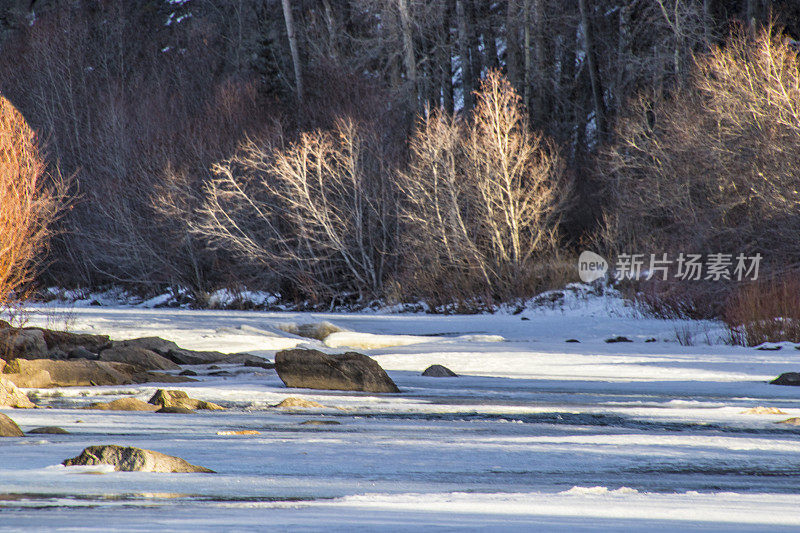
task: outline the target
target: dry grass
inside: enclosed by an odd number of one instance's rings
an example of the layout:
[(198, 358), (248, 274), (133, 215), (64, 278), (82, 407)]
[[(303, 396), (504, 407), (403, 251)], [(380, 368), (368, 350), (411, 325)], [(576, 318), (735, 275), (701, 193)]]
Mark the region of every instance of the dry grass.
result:
[(0, 96), (0, 305), (7, 307), (21, 296), (32, 275), (37, 262), (51, 235), (49, 224), (53, 221), (59, 204), (58, 195), (45, 184), (46, 166), (36, 136), (22, 116), (6, 98)]
[(737, 291), (729, 300), (727, 304), (724, 319), (730, 331), (731, 343), (746, 346), (754, 346), (766, 342), (800, 342), (800, 277), (795, 275), (776, 280), (754, 282)]

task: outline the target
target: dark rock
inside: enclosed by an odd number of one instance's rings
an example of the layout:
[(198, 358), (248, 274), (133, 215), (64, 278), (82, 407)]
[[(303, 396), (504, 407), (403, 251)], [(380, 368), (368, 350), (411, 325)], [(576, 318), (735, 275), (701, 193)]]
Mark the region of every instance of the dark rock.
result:
[(62, 361), (49, 359), (16, 359), (9, 362), (3, 370), (4, 376), (19, 387), (28, 388), (40, 388), (66, 386), (123, 385), (139, 382), (133, 376), (142, 371), (137, 367), (124, 363), (101, 361), (91, 361), (80, 359)]
[(25, 435), (23, 433), (18, 426), (11, 418), (4, 414), (0, 413), (0, 437), (21, 437)]
[(144, 337), (119, 341), (115, 341), (113, 344), (114, 347), (134, 347), (151, 351), (166, 357), (171, 350), (180, 350), (179, 346), (175, 343), (158, 337)]
[(172, 390), (158, 389), (148, 402), (153, 405), (157, 405), (163, 407), (179, 407), (189, 409), (223, 410), (222, 406), (213, 403), (191, 398), (183, 391), (177, 390)]
[(48, 354), (48, 348), (42, 331), (37, 329), (4, 328), (0, 330), (0, 354), (4, 359), (9, 360), (20, 358), (33, 359), (46, 358)]
[(196, 412), (195, 410), (184, 407), (162, 407), (156, 411), (156, 413), (173, 414), (195, 414)]
[(657, 342), (657, 339), (655, 338), (649, 338), (645, 340), (645, 343), (648, 343)]
[(365, 355), (354, 352), (331, 355), (315, 350), (292, 349), (278, 352), (275, 357), (276, 372), (287, 387), (332, 390), (344, 390), (380, 393), (394, 393), (401, 392), (377, 362)]
[(255, 359), (262, 359), (248, 354), (228, 354), (212, 351), (195, 351), (180, 348), (176, 343), (157, 337), (145, 337), (114, 342), (114, 347), (120, 346), (125, 347), (135, 347), (151, 351), (180, 365), (190, 365), (211, 364), (220, 362), (229, 363), (239, 363)]
[(617, 336), (605, 340), (606, 343), (612, 343), (629, 342), (633, 342), (632, 340), (626, 337), (622, 336)]
[(457, 377), (457, 374), (452, 371), (446, 367), (442, 365), (435, 364), (430, 366), (422, 372), (421, 376), (432, 377)]
[(69, 351), (66, 355), (66, 359), (77, 359), (98, 360), (100, 354), (94, 353), (83, 347), (79, 346)]
[(179, 373), (179, 375), (184, 376), (196, 376), (199, 374), (198, 373), (192, 370), (186, 369), (188, 370), (183, 370), (183, 371)]
[(581, 342), (577, 339), (571, 338), (572, 339), (568, 339), (564, 342), (569, 343), (579, 343)]
[(782, 346), (779, 345), (775, 346), (762, 345), (757, 348), (757, 350), (764, 351), (778, 351), (782, 349)]
[(770, 384), (792, 386), (800, 386), (800, 373), (796, 372), (788, 372), (782, 374), (775, 379), (770, 382)]
[(89, 352), (96, 354), (112, 345), (109, 336), (103, 335), (83, 334), (45, 329), (41, 330), (49, 352), (54, 353), (61, 352), (67, 354), (78, 348), (82, 348)]
[(530, 318), (526, 317), (521, 317), (521, 321), (530, 321)]
[(218, 352), (208, 352), (187, 350), (178, 348), (178, 349), (169, 350), (165, 355), (165, 357), (180, 365), (192, 365), (209, 364), (223, 361), (231, 355)]
[(55, 426), (49, 426), (45, 427), (41, 427), (28, 431), (28, 434), (70, 434), (70, 432), (62, 428)]
[(207, 370), (219, 370), (222, 368), (216, 365), (211, 365), (207, 367)]
[[(256, 366), (271, 365), (271, 363), (267, 362), (264, 358), (246, 353), (237, 353), (228, 355), (223, 359), (217, 362), (228, 364), (239, 364)], [(274, 368), (274, 364), (273, 366), (269, 368)]]
[(179, 370), (180, 366), (155, 352), (134, 346), (116, 346), (103, 350), (100, 354), (100, 360), (125, 363), (137, 366), (145, 370)]
[(307, 420), (300, 423), (300, 425), (315, 425), (319, 426), (328, 425), (341, 425), (341, 423), (337, 421), (329, 420)]
[(262, 362), (258, 362), (250, 361), (252, 362), (247, 362), (242, 365), (245, 367), (259, 368), (266, 369), (275, 369), (275, 364), (264, 361)]
[(234, 374), (228, 371), (220, 371), (212, 372), (207, 375), (221, 377), (226, 377), (233, 376)]
[(142, 372), (134, 375), (135, 383), (180, 383), (197, 382), (197, 380), (190, 378), (192, 377), (154, 372)]
[(134, 471), (168, 473), (215, 473), (211, 470), (200, 466), (193, 465), (180, 458), (153, 451), (130, 447), (124, 447), (112, 445), (87, 447), (78, 457), (65, 460), (62, 464), (66, 466), (87, 465), (112, 465), (116, 471)]

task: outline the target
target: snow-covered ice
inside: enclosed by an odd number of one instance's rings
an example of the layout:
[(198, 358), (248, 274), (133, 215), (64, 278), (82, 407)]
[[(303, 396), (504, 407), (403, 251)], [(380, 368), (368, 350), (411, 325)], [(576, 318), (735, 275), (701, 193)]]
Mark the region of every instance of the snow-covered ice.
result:
[[(56, 424), (72, 432), (68, 435), (40, 435), (0, 440), (0, 529), (133, 530), (435, 530), (605, 531), (609, 530), (796, 531), (800, 526), (800, 427), (777, 423), (800, 414), (800, 389), (766, 384), (781, 372), (800, 370), (800, 352), (788, 345), (775, 352), (724, 345), (724, 330), (714, 322), (666, 321), (637, 317), (618, 302), (595, 296), (560, 308), (511, 314), (459, 316), (201, 311), (120, 307), (30, 307), (30, 324), (57, 327), (61, 318), (75, 331), (109, 334), (116, 339), (158, 335), (191, 349), (252, 353), (271, 360), (277, 350), (298, 346), (333, 352), (356, 348), (376, 358), (402, 390), (398, 395), (286, 389), (273, 370), (223, 365), (233, 376), (210, 376), (204, 366), (189, 367), (199, 372), (201, 381), (180, 386), (192, 396), (228, 406), (228, 411), (177, 415), (76, 410), (92, 402), (130, 395), (147, 400), (157, 384), (34, 391), (47, 410), (3, 410), (25, 430)], [(168, 453), (216, 470), (218, 474), (114, 473), (102, 468), (64, 468), (58, 463), (93, 444), (131, 445)], [(320, 341), (286, 333), (280, 325), (328, 321), (345, 330)], [(320, 402), (324, 409), (277, 409), (270, 407), (291, 395)], [(438, 362), (458, 373), (459, 378), (426, 378), (419, 372)], [(748, 414), (743, 411), (758, 406), (778, 408), (786, 414)], [(259, 435), (217, 435), (227, 430), (258, 430)], [(305, 420), (335, 421), (337, 425), (300, 425)], [(605, 343), (619, 334), (634, 342)], [(688, 333), (695, 345), (680, 345)]]

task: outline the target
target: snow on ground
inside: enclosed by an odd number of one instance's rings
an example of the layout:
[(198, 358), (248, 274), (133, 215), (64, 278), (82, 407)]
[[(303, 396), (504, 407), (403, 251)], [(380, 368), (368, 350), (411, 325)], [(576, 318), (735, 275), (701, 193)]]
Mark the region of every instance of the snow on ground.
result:
[[(611, 296), (572, 300), (557, 308), (512, 314), (460, 316), (244, 312), (106, 307), (30, 307), (30, 324), (109, 334), (115, 339), (159, 335), (190, 349), (249, 352), (271, 360), (277, 350), (297, 346), (333, 352), (356, 348), (376, 358), (403, 391), (397, 395), (287, 389), (272, 370), (222, 365), (232, 376), (210, 376), (205, 366), (188, 367), (201, 373), (201, 381), (180, 386), (192, 396), (222, 404), (228, 411), (180, 415), (76, 410), (90, 402), (131, 395), (147, 400), (156, 384), (33, 391), (47, 410), (4, 410), (26, 430), (45, 425), (63, 426), (71, 435), (42, 435), (0, 440), (0, 529), (129, 530), (353, 530), (493, 530), (604, 531), (611, 530), (796, 531), (800, 525), (800, 427), (777, 423), (800, 414), (800, 389), (766, 384), (781, 372), (800, 370), (800, 353), (788, 345), (775, 352), (721, 344), (725, 331), (713, 322), (664, 321), (637, 317)], [(216, 470), (216, 475), (123, 473), (60, 467), (59, 463), (89, 445), (114, 443), (158, 450)], [(322, 342), (286, 333), (284, 324), (328, 321), (345, 330)], [(322, 403), (323, 409), (282, 410), (270, 407), (288, 396), (299, 396)], [(426, 378), (419, 373), (433, 363), (444, 364), (461, 375), (457, 378)], [(777, 407), (786, 414), (745, 414), (746, 408)], [(258, 435), (220, 436), (218, 430), (257, 429)], [(606, 339), (621, 335), (634, 342), (605, 343)], [(300, 425), (307, 420), (338, 422), (334, 425)], [(689, 336), (696, 345), (683, 347), (676, 339)]]

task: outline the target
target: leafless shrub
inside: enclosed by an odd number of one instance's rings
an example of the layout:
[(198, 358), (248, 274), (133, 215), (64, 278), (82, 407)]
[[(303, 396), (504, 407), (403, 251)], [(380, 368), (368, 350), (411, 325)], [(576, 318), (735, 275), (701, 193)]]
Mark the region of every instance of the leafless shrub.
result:
[[(733, 32), (724, 47), (713, 48), (708, 54), (698, 57), (689, 86), (653, 103), (643, 98), (634, 104), (618, 124), (618, 141), (606, 150), (604, 169), (613, 203), (606, 230), (609, 249), (655, 254), (660, 252), (762, 254), (765, 263), (761, 269), (796, 264), (800, 257), (800, 246), (796, 237), (800, 229), (800, 172), (800, 109), (800, 66), (796, 52), (776, 30), (768, 27), (755, 38), (743, 30)], [(720, 284), (679, 282), (659, 284), (673, 293), (678, 305), (687, 305), (699, 314), (719, 314), (729, 286)], [(717, 294), (702, 304), (702, 298), (715, 290)]]
[(338, 122), (333, 131), (319, 131), (302, 134), (299, 140), (284, 149), (273, 149), (251, 141), (245, 144), (237, 155), (215, 166), (216, 178), (208, 184), (201, 219), (192, 227), (195, 232), (242, 257), (259, 262), (300, 287), (299, 293), (321, 300), (331, 298), (338, 293), (355, 292), (359, 300), (379, 295), (386, 277), (395, 239), (392, 193), (389, 170), (383, 166), (379, 145), (367, 127), (346, 119)]
[(526, 112), (517, 94), (499, 73), (491, 72), (483, 82), (471, 122), (467, 123), (437, 110), (420, 120), (418, 131), (410, 141), (410, 164), (398, 177), (404, 196), (404, 238), (408, 251), (407, 278), (416, 291), (423, 295), (438, 295), (445, 301), (473, 295), (491, 300), (527, 295), (542, 277), (534, 273), (536, 265), (553, 257), (558, 245), (558, 224), (568, 190), (557, 149), (550, 141), (529, 131)]
[(52, 233), (51, 226), (60, 203), (60, 191), (46, 183), (46, 168), (37, 138), (22, 116), (5, 97), (0, 96), (0, 306), (6, 308), (22, 296), (21, 292), (31, 280), (32, 275)]

